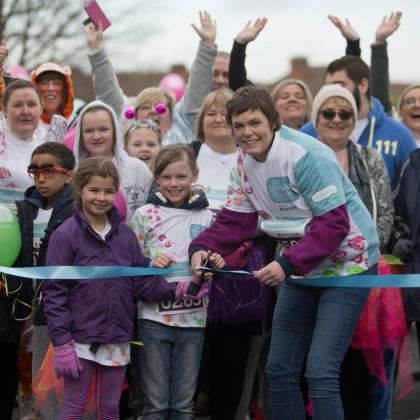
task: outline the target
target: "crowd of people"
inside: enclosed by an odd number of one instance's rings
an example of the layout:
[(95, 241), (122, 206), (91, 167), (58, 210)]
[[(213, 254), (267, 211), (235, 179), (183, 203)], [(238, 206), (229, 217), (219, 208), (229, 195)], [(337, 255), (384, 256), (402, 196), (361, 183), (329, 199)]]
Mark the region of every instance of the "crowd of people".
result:
[[(418, 251), (420, 155), (420, 85), (414, 84), (404, 90), (394, 108), (390, 99), (387, 40), (400, 27), (400, 11), (382, 19), (376, 31), (370, 67), (360, 58), (359, 36), (348, 20), (328, 16), (346, 40), (346, 54), (327, 65), (325, 84), (314, 96), (304, 81), (290, 78), (281, 81), (271, 92), (247, 79), (245, 63), (247, 45), (255, 40), (267, 24), (266, 17), (245, 24), (236, 37), (230, 54), (217, 50), (215, 21), (207, 12), (200, 12), (200, 25), (192, 25), (200, 41), (183, 96), (177, 101), (173, 92), (161, 87), (147, 87), (134, 98), (125, 97), (104, 46), (102, 25), (86, 24), (85, 34), (96, 100), (77, 107), (70, 67), (55, 63), (43, 63), (26, 76), (13, 77), (6, 67), (7, 43), (0, 44), (2, 110), (0, 116), (0, 203), (18, 218), (22, 245), (14, 267), (69, 266), (136, 267), (167, 269), (167, 274), (75, 280), (36, 280), (7, 275), (0, 282), (0, 358), (4, 362), (0, 391), (0, 417), (11, 420), (17, 402), (22, 420), (102, 418), (189, 419), (208, 414), (212, 420), (244, 420), (248, 418), (283, 420), (389, 420), (401, 350), (412, 322), (420, 338), (420, 294), (417, 289), (369, 288), (361, 285), (368, 275), (382, 274), (391, 254), (405, 264), (406, 273), (420, 273)], [(336, 277), (339, 287), (320, 287), (311, 285), (311, 278)], [(346, 287), (347, 276), (356, 276), (361, 287)]]

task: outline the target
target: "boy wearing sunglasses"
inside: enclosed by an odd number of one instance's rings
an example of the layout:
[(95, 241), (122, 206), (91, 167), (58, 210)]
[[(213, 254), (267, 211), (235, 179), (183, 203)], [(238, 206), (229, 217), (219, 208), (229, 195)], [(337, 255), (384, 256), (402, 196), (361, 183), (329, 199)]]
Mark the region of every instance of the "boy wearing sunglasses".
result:
[[(64, 221), (73, 214), (74, 201), (71, 180), (75, 163), (74, 153), (62, 144), (51, 142), (46, 142), (36, 148), (32, 154), (30, 164), (27, 169), (28, 176), (34, 180), (34, 185), (25, 191), (24, 199), (16, 202), (18, 216), (22, 241), (22, 249), (15, 266), (44, 266), (49, 238), (56, 228)], [(32, 312), (34, 313), (33, 327), (32, 371), (25, 384), (21, 381), (21, 395), (24, 388), (28, 388), (29, 392), (23, 392), (29, 406), (32, 401), (31, 376), (35, 375), (40, 367), (47, 351), (49, 339), (46, 319), (41, 301), (42, 281), (37, 281), (35, 285), (25, 279), (21, 279), (23, 293), (16, 298), (16, 310), (14, 315), (20, 319), (27, 319)], [(60, 418), (59, 408), (49, 401), (49, 409), (41, 409), (42, 418)], [(19, 351), (26, 352), (26, 348)]]

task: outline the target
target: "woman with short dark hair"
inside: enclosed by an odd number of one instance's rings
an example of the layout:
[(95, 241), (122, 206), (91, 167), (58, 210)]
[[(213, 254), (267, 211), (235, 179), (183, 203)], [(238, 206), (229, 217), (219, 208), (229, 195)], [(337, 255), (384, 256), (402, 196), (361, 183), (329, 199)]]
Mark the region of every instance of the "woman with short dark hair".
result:
[[(356, 325), (369, 293), (369, 288), (312, 287), (310, 277), (342, 277), (343, 285), (349, 275), (375, 273), (379, 253), (377, 232), (371, 218), (353, 186), (343, 172), (331, 150), (321, 143), (294, 130), (284, 127), (277, 133), (276, 109), (268, 93), (260, 88), (250, 86), (237, 90), (226, 108), (235, 139), (242, 149), (236, 166), (231, 173), (227, 201), (214, 224), (190, 244), (191, 267), (200, 267), (209, 249), (226, 256), (252, 236), (257, 225), (258, 216), (262, 217), (261, 230), (283, 242), (283, 248), (277, 258), (254, 273), (261, 282), (273, 286), (282, 283), (277, 301), (273, 322), (271, 347), (267, 367), (270, 382), (274, 418), (305, 420), (305, 409), (299, 385), (300, 375), (307, 355), (306, 375), (312, 400), (314, 420), (329, 418), (344, 420), (339, 387), (340, 366)], [(307, 278), (307, 284), (297, 284), (292, 281), (293, 276)]]

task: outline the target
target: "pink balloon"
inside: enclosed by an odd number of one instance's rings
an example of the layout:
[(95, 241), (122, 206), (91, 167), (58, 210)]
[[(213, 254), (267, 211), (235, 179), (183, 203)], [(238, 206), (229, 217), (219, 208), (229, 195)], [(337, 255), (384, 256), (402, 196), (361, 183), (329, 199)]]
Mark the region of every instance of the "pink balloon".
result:
[(8, 73), (12, 78), (19, 79), (30, 80), (30, 75), (27, 69), (24, 67), (18, 64), (6, 68), (5, 72)]
[(169, 73), (163, 77), (158, 86), (171, 92), (175, 95), (176, 101), (177, 103), (181, 99), (185, 91), (186, 83), (183, 77), (176, 73)]
[(127, 219), (127, 214), (128, 210), (126, 200), (124, 194), (121, 190), (118, 190), (114, 204), (117, 209), (124, 219), (125, 223)]

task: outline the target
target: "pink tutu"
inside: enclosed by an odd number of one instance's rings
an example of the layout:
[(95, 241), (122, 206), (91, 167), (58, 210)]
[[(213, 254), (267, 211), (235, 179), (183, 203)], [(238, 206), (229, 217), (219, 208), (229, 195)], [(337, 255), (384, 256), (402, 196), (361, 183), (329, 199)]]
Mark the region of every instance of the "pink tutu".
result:
[[(383, 353), (385, 348), (391, 349), (399, 355), (404, 341), (408, 333), (408, 328), (406, 320), (401, 290), (397, 288), (373, 288), (370, 293), (367, 303), (362, 313), (350, 345), (362, 352), (372, 375), (380, 379), (385, 387), (388, 381), (386, 373)], [(385, 256), (381, 256), (379, 260), (378, 269), (378, 273), (382, 275), (391, 274), (398, 274), (403, 272), (403, 265), (398, 265), (390, 264)]]

